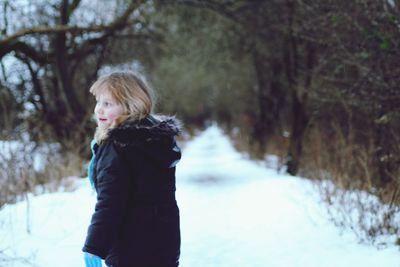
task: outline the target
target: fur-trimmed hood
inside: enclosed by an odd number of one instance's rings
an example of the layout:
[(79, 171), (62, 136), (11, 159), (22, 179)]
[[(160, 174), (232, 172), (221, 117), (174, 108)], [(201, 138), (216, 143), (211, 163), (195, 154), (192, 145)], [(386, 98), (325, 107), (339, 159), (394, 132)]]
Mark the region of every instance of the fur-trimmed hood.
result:
[(123, 149), (125, 148), (136, 147), (155, 160), (163, 167), (171, 168), (174, 167), (181, 157), (181, 149), (176, 145), (175, 137), (181, 133), (182, 129), (182, 124), (178, 119), (172, 116), (158, 115), (151, 115), (139, 121), (127, 121), (118, 126), (110, 131), (108, 137), (119, 147)]

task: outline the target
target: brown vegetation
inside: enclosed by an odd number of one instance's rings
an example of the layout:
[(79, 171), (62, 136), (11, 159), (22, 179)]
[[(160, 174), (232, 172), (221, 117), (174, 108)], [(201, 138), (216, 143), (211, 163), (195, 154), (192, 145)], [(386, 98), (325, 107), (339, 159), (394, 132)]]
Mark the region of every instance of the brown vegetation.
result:
[(4, 204), (16, 202), (25, 199), (25, 195), (29, 193), (39, 194), (57, 191), (61, 189), (66, 191), (73, 190), (73, 180), (69, 177), (74, 176), (84, 176), (85, 165), (87, 161), (79, 157), (76, 152), (70, 151), (63, 153), (57, 144), (47, 144), (37, 145), (31, 142), (25, 142), (20, 140), (16, 141), (9, 140), (0, 142), (1, 153), (0, 151), (0, 209)]

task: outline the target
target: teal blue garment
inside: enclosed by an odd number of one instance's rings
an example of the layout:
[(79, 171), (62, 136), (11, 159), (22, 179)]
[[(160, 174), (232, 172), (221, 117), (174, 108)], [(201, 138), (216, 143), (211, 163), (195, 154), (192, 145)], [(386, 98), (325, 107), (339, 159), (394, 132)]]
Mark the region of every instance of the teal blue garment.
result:
[(86, 267), (102, 267), (102, 265), (101, 258), (95, 255), (91, 255), (85, 252), (84, 255), (84, 259)]
[(94, 148), (96, 144), (96, 142), (93, 138), (90, 145), (92, 153), (92, 157), (89, 163), (88, 168), (88, 177), (91, 184), (92, 188), (94, 188), (94, 179), (93, 174), (95, 158), (95, 150)]

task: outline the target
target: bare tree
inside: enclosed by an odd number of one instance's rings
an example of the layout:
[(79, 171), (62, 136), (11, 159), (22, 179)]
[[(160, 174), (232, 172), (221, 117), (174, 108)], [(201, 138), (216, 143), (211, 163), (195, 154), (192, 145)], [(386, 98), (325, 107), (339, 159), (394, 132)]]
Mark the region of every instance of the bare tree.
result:
[[(4, 59), (9, 55), (13, 55), (28, 74), (20, 77), (25, 85), (23, 101), (31, 103), (35, 110), (29, 118), (32, 126), (43, 125), (48, 125), (50, 136), (58, 140), (82, 140), (83, 136), (87, 135), (88, 124), (91, 112), (87, 107), (90, 103), (88, 96), (87, 89), (96, 77), (100, 68), (111, 60), (116, 61), (114, 52), (121, 41), (150, 39), (155, 36), (148, 27), (148, 18), (146, 14), (151, 10), (145, 0), (119, 1), (113, 3), (109, 2), (98, 2), (96, 7), (93, 3), (84, 3), (79, 0), (67, 0), (53, 1), (49, 0), (37, 5), (7, 1), (2, 2), (2, 25), (0, 41), (0, 59)], [(29, 23), (18, 22), (17, 14), (29, 16)], [(124, 57), (119, 59), (127, 61), (133, 55), (128, 52)], [(18, 14), (21, 10), (28, 10), (26, 14)], [(38, 131), (43, 131), (43, 127), (35, 127)], [(15, 92), (10, 88), (10, 92)], [(20, 4), (25, 6), (16, 6)]]

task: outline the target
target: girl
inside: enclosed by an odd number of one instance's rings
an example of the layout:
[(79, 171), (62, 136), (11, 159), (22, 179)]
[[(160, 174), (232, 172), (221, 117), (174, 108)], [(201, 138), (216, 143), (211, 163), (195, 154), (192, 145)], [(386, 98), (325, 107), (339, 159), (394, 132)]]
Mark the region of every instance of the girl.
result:
[(175, 141), (175, 136), (181, 132), (180, 122), (173, 117), (152, 115), (153, 101), (151, 89), (132, 72), (122, 71), (103, 76), (92, 85), (90, 91), (96, 98), (95, 116), (98, 124), (92, 144), (93, 157), (89, 166), (89, 177), (97, 193), (97, 201), (83, 249), (86, 266), (91, 267), (101, 266), (101, 259), (105, 259), (105, 265), (115, 267), (175, 267), (179, 265), (180, 245), (180, 235), (179, 212), (175, 197), (175, 166), (181, 157), (181, 152)]

